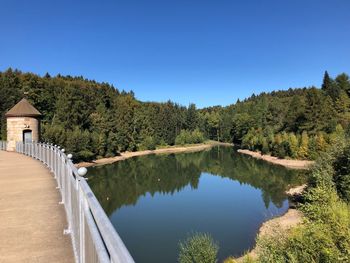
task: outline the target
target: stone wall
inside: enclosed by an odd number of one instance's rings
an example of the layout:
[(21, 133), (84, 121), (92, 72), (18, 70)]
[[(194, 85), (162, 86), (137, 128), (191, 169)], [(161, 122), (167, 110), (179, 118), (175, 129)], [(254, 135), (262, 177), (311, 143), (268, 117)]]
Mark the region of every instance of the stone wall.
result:
[(26, 130), (31, 130), (32, 132), (32, 137), (33, 141), (39, 141), (40, 137), (40, 123), (37, 119), (29, 117), (8, 117), (7, 120), (7, 151), (15, 151), (16, 143), (16, 142), (23, 141), (23, 131)]

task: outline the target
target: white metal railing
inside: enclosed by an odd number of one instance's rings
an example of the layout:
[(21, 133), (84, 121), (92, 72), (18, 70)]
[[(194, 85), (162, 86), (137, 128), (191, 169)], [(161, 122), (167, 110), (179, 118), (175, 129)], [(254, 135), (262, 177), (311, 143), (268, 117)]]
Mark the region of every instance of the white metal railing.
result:
[(61, 203), (64, 204), (68, 223), (68, 228), (63, 232), (71, 235), (76, 262), (79, 263), (91, 262), (134, 263), (133, 259), (96, 198), (86, 181), (82, 176), (86, 174), (86, 168), (77, 169), (73, 164), (71, 160), (71, 154), (66, 155), (63, 149), (52, 145), (40, 143), (28, 143), (18, 142), (16, 145), (16, 151), (42, 161), (53, 173), (57, 182), (61, 195), (62, 199)]
[(1, 150), (5, 151), (7, 147), (7, 142), (5, 141), (0, 141), (0, 150)]

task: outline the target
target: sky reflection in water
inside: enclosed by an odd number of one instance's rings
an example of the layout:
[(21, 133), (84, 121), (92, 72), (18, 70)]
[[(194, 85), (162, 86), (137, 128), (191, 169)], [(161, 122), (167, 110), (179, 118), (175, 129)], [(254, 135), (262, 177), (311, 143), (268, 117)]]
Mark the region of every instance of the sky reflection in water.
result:
[(220, 245), (219, 257), (222, 259), (230, 255), (238, 256), (254, 245), (256, 234), (261, 223), (274, 216), (284, 213), (288, 208), (288, 203), (284, 191), (291, 185), (301, 184), (303, 177), (299, 173), (236, 153), (235, 148), (219, 146), (206, 151), (191, 153), (140, 156), (113, 164), (89, 169), (89, 184), (134, 258), (138, 263), (177, 262), (178, 250), (178, 242), (194, 232), (209, 232)]

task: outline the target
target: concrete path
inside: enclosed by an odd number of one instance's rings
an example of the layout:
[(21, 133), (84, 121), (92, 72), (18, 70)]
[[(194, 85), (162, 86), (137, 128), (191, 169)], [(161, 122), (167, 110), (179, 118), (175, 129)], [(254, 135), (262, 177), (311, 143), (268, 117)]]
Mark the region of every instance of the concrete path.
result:
[(70, 236), (68, 235), (63, 235), (63, 231), (66, 227), (66, 217), (63, 205), (59, 205), (60, 197), (59, 191), (56, 188), (56, 182), (49, 170), (41, 162), (21, 154), (9, 152), (0, 151), (0, 262), (33, 262), (37, 263), (46, 262), (74, 262), (74, 258)]

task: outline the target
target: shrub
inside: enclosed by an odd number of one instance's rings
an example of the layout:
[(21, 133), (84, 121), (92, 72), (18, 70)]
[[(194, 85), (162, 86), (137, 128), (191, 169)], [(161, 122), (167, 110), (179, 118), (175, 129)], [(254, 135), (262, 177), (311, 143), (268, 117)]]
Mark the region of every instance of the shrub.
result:
[(266, 138), (263, 138), (262, 142), (262, 146), (261, 153), (264, 154), (268, 154), (269, 152), (269, 146), (267, 142)]
[(185, 130), (181, 130), (180, 134), (177, 136), (175, 140), (175, 144), (179, 145), (183, 145), (187, 143), (190, 139), (190, 131)]
[(258, 262), (248, 254), (246, 255), (245, 255), (241, 258), (238, 260), (237, 260), (233, 257), (226, 258), (223, 263), (239, 263), (237, 262), (244, 263), (253, 263)]
[(335, 171), (334, 176), (334, 180), (336, 187), (338, 193), (340, 197), (349, 203), (350, 201), (350, 146), (344, 149), (344, 150), (338, 157), (335, 161), (333, 166)]
[(156, 143), (153, 137), (151, 136), (147, 136), (142, 142), (139, 146), (139, 150), (155, 150), (156, 148)]
[(180, 134), (176, 137), (175, 142), (175, 144), (179, 145), (192, 144), (196, 143), (200, 143), (204, 142), (204, 136), (202, 132), (197, 129), (196, 128), (193, 132), (186, 130), (181, 130)]
[(280, 158), (286, 158), (284, 157), (289, 156), (289, 143), (287, 141), (283, 141), (282, 143), (278, 145), (277, 157)]
[(223, 263), (237, 263), (237, 261), (232, 257), (228, 257), (230, 258), (226, 258)]
[(209, 234), (201, 233), (196, 233), (191, 237), (187, 238), (184, 242), (180, 242), (179, 245), (180, 250), (179, 255), (179, 263), (217, 263), (217, 255), (219, 247), (217, 245)]
[(191, 134), (192, 139), (192, 143), (202, 143), (204, 140), (204, 136), (202, 132), (198, 129), (195, 129)]

